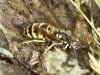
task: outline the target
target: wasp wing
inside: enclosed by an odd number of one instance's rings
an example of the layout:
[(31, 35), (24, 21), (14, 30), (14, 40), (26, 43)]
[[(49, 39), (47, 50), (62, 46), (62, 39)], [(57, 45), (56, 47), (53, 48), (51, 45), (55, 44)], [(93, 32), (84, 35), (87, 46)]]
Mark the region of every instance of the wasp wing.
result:
[(34, 10), (36, 11), (31, 10), (32, 14), (38, 16), (40, 16), (41, 20), (42, 20), (47, 23), (52, 25), (57, 28), (61, 30), (61, 28), (53, 21), (44, 13), (40, 10)]
[(49, 38), (49, 39), (54, 41), (61, 42), (61, 39), (56, 37), (56, 36), (47, 32), (42, 29), (35, 26), (34, 25), (34, 29), (37, 30), (35, 31), (43, 35), (44, 37)]

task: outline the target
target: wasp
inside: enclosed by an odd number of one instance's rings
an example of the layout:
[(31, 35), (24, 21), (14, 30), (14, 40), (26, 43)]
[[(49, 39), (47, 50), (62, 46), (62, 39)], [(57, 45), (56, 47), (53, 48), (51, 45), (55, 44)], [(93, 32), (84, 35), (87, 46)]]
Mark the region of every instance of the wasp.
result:
[(24, 31), (23, 35), (28, 38), (35, 39), (33, 40), (38, 40), (39, 42), (43, 42), (40, 40), (44, 40), (45, 42), (50, 41), (48, 42), (52, 42), (51, 46), (49, 47), (48, 48), (45, 53), (47, 52), (47, 50), (48, 50), (52, 47), (56, 45), (63, 45), (64, 47), (64, 49), (66, 49), (70, 46), (71, 42), (70, 38), (66, 33), (59, 29), (58, 29), (54, 26), (49, 24), (43, 23), (35, 23), (32, 25), (26, 26), (28, 27), (24, 29)]
[(65, 48), (63, 49), (68, 49), (66, 48), (70, 47), (71, 43), (71, 38), (60, 28), (51, 20), (50, 20), (51, 19), (47, 17), (44, 13), (40, 11), (41, 12), (36, 12), (42, 14), (42, 16), (49, 20), (50, 21), (51, 21), (51, 24), (43, 23), (35, 23), (26, 27), (24, 30), (23, 35), (28, 38), (32, 39), (34, 39), (29, 41), (23, 42), (21, 43), (26, 43), (34, 41), (32, 42), (48, 42), (48, 40), (51, 44), (46, 50), (44, 53), (44, 54), (50, 49), (53, 47), (57, 46), (56, 45), (59, 46), (57, 45), (61, 45)]

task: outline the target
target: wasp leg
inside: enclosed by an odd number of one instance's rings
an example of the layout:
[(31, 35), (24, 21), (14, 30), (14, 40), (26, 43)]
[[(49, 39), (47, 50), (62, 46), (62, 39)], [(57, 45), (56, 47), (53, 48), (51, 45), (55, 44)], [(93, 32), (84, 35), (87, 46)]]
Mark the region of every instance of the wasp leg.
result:
[(69, 44), (66, 44), (66, 47), (65, 45), (64, 50), (66, 50), (68, 48)]
[(75, 49), (73, 49), (76, 60), (77, 58), (77, 54)]
[(55, 48), (54, 46), (55, 50), (59, 50), (56, 46)]
[(45, 51), (43, 54), (46, 54), (48, 50), (50, 50), (55, 44), (56, 43), (52, 43)]
[(56, 43), (52, 43), (45, 51), (41, 56), (40, 59), (42, 59), (49, 49), (50, 50), (55, 44)]
[(33, 42), (45, 42), (45, 40), (27, 40), (29, 41), (20, 42), (17, 44), (21, 44)]

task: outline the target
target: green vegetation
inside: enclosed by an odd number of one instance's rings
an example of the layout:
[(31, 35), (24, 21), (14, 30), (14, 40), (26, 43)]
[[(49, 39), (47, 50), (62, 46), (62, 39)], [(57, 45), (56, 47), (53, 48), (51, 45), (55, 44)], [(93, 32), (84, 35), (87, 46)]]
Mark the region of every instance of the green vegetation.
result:
[[(90, 49), (92, 53), (92, 55), (89, 53), (90, 60), (89, 61), (91, 67), (94, 71), (94, 72), (90, 74), (94, 75), (95, 71), (96, 72), (98, 73), (96, 75), (100, 74), (100, 43), (98, 41), (98, 37), (100, 37), (100, 33), (98, 29), (100, 28), (97, 29), (94, 24), (93, 14), (91, 14), (91, 20), (89, 20), (87, 16), (83, 13), (79, 6), (78, 7), (79, 3), (77, 6), (77, 2), (76, 4), (73, 0), (70, 0), (72, 3), (77, 9), (78, 11), (79, 9), (79, 11), (83, 16), (89, 24), (90, 25), (92, 29), (91, 28), (92, 32), (92, 33), (94, 40), (97, 44), (96, 47), (99, 49), (93, 49), (91, 46)], [(100, 8), (100, 0), (95, 0), (95, 1), (99, 8)], [(95, 55), (98, 55), (98, 59), (96, 61)]]
[(0, 53), (1, 53), (7, 56), (8, 57), (13, 58), (13, 56), (9, 51), (5, 49), (0, 47)]
[(5, 72), (0, 70), (0, 75), (11, 75), (6, 73)]
[[(1, 53), (7, 56), (8, 57), (13, 58), (13, 56), (9, 51), (5, 49), (0, 47), (0, 53)], [(0, 23), (0, 29), (5, 33), (7, 33), (7, 31), (5, 27)], [(0, 75), (11, 75), (4, 72), (5, 71), (0, 71)]]
[(100, 8), (100, 0), (95, 0), (95, 1), (99, 8)]
[[(11, 58), (13, 58), (13, 56), (9, 51), (5, 49), (0, 47), (0, 53), (1, 53)], [(5, 33), (7, 33), (7, 31), (5, 27), (0, 23), (0, 29)]]
[(91, 60), (89, 60), (89, 63), (91, 67), (94, 71), (98, 73), (97, 75), (100, 74), (100, 57), (97, 62), (97, 60), (96, 60), (94, 56), (89, 53), (89, 56)]
[(7, 33), (7, 31), (5, 27), (0, 23), (0, 29), (5, 33)]

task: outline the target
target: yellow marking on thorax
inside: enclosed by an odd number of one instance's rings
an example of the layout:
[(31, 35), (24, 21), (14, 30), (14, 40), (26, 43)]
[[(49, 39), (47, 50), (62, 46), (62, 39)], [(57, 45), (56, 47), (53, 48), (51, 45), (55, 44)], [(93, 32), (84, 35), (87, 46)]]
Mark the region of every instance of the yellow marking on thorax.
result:
[(58, 38), (62, 38), (62, 35), (59, 35), (58, 30), (56, 36)]
[(66, 41), (64, 41), (64, 43), (69, 43)]
[(58, 34), (56, 34), (56, 37), (58, 37)]
[(60, 31), (62, 30), (58, 31), (57, 32), (56, 37), (60, 38), (61, 40), (62, 36), (62, 35), (58, 33), (63, 31)]
[(60, 36), (57, 38), (62, 38), (62, 35), (57, 34)]

